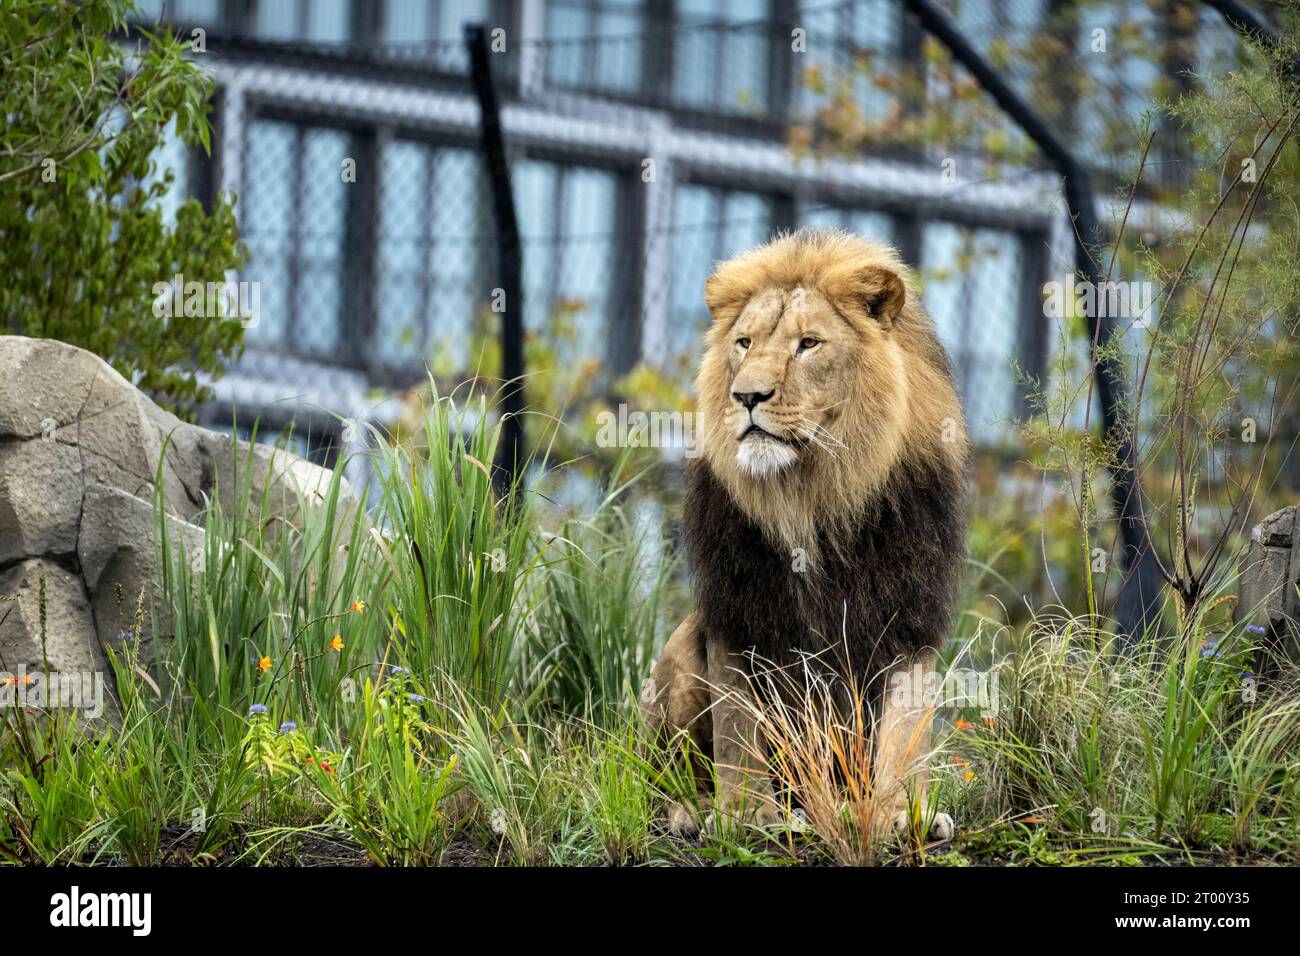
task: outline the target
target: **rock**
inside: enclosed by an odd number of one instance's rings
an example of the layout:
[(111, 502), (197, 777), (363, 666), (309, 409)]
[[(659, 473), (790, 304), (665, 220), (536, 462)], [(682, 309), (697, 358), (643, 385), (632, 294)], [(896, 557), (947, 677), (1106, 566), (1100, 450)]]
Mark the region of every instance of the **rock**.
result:
[(1272, 513), (1252, 529), (1246, 555), (1241, 566), (1238, 590), (1237, 617), (1251, 625), (1264, 629), (1266, 642), (1295, 660), (1300, 660), (1300, 581), (1300, 543), (1297, 539), (1299, 506), (1294, 505)]
[[(73, 571), (54, 561), (34, 558), (11, 564), (0, 575), (0, 595), (10, 599), (0, 605), (0, 670), (15, 674), (43, 671), (46, 661), (53, 672), (76, 673), (102, 669), (102, 657), (94, 646), (96, 634), (92, 612), (79, 576)], [(44, 639), (42, 633), (39, 591), (42, 577), (45, 591)]]
[(82, 501), (83, 478), (80, 460), (76, 448), (40, 438), (14, 443), (0, 444), (0, 566), (31, 555), (74, 555), (77, 547), (77, 530)]
[[(260, 507), (264, 492), (270, 515), (293, 522), (302, 502), (311, 508), (323, 503), (333, 473), (282, 450), (248, 443), (180, 421), (154, 404), (98, 356), (64, 343), (14, 336), (0, 336), (0, 668), (13, 674), (43, 670), (38, 589), (45, 580), (45, 652), (51, 669), (73, 673), (100, 672), (111, 688), (104, 649), (115, 645), (134, 620), (138, 595), (143, 591), (150, 618), (144, 637), (169, 635), (172, 621), (163, 601), (155, 499), (160, 492), (170, 538), (189, 555), (203, 553), (203, 512), (215, 500), (228, 512), (239, 506), (238, 482), (249, 482), (251, 508)], [(340, 511), (358, 515), (362, 504), (344, 480), (340, 493)]]
[[(115, 488), (92, 484), (86, 488), (77, 554), (83, 582), (90, 597), (97, 632), (105, 642), (115, 641), (122, 632), (132, 628), (141, 589), (145, 588), (145, 606), (154, 609), (154, 629), (169, 635), (172, 629), (171, 615), (163, 600), (160, 543), (153, 504)], [(169, 546), (186, 555), (198, 553), (203, 546), (205, 535), (202, 529), (168, 514)]]

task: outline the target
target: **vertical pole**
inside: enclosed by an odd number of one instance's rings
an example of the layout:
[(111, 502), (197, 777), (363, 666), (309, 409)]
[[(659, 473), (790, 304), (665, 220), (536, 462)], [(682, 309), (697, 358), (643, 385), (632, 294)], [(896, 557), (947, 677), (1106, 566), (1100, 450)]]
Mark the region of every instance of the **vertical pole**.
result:
[(502, 429), (496, 464), (496, 478), (499, 487), (508, 487), (524, 461), (523, 411), (524, 339), (522, 275), (522, 254), (498, 102), (489, 62), (490, 52), (487, 33), (481, 24), (468, 24), (464, 31), (470, 62), (470, 77), (480, 108), (481, 149), (491, 189), (497, 245), (497, 270), (504, 301), (504, 311), (501, 315), (502, 377), (504, 381), (501, 395)]

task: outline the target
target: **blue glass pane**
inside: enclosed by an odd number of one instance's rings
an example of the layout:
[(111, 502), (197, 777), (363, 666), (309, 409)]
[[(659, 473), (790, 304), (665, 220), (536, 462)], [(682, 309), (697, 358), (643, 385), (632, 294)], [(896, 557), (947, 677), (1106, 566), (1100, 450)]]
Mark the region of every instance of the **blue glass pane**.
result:
[(293, 178), (296, 129), (288, 123), (256, 121), (249, 128), (244, 186), (239, 205), (242, 238), (249, 250), (249, 260), (241, 278), (260, 283), (260, 314), (257, 326), (247, 329), (246, 338), (251, 345), (274, 345), (284, 342), (289, 324), (289, 258), (292, 242), (290, 227), (294, 221)]
[(435, 350), (456, 368), (465, 368), (470, 360), (469, 350), (470, 330), (475, 310), (482, 305), (487, 262), (485, 224), (478, 219), (481, 209), (478, 190), (481, 173), (481, 159), (475, 152), (464, 149), (443, 149), (436, 152), (433, 171), (432, 230), (434, 238), (426, 262), (431, 281), (431, 293), (426, 326)]
[(602, 38), (595, 44), (596, 62), (596, 75), (593, 82), (597, 88), (621, 91), (633, 91), (640, 84), (642, 47), (645, 28), (642, 15), (637, 11), (602, 13), (597, 21), (597, 34)]
[(703, 297), (704, 284), (719, 260), (730, 257), (766, 241), (770, 236), (772, 220), (771, 202), (765, 197), (751, 193), (729, 192), (699, 185), (685, 185), (677, 188), (674, 195), (672, 306), (667, 337), (669, 366), (682, 366), (682, 361), (698, 353), (704, 333), (710, 321)]
[(976, 441), (990, 442), (1006, 436), (1008, 419), (1014, 413), (1017, 390), (1014, 371), (1020, 321), (1019, 282), (1020, 263), (1019, 240), (1014, 234), (993, 230), (972, 230), (946, 223), (929, 223), (923, 229), (924, 303), (951, 358), (958, 388), (962, 397), (970, 433)]
[(310, 40), (323, 43), (340, 43), (350, 38), (350, 0), (311, 0), (307, 8), (307, 36)]
[(383, 33), (385, 41), (404, 43), (417, 43), (434, 39), (433, 9), (430, 0), (388, 0)]
[(425, 345), (423, 331), (424, 295), (423, 252), (424, 247), (425, 211), (429, 204), (427, 173), (428, 149), (410, 142), (394, 141), (384, 145), (381, 153), (382, 173), (379, 217), (381, 270), (377, 325), (373, 346), (379, 358), (388, 365), (410, 365), (423, 361)]
[(610, 285), (614, 274), (613, 235), (617, 189), (613, 175), (604, 171), (576, 168), (567, 171), (563, 209), (562, 294), (572, 310), (569, 317), (577, 334), (577, 354), (587, 358), (602, 357), (608, 329)]
[(219, 15), (219, 0), (177, 0), (169, 7), (172, 11), (171, 18), (177, 22), (209, 24), (215, 22)]
[(729, 258), (765, 242), (769, 239), (772, 226), (771, 203), (766, 197), (745, 193), (733, 192), (727, 194), (723, 206), (724, 223), (721, 233), (722, 241), (718, 253), (720, 258)]
[(296, 307), (298, 341), (294, 344), (299, 352), (319, 356), (332, 356), (338, 353), (342, 316), (339, 277), (343, 270), (343, 247), (345, 236), (346, 192), (351, 186), (343, 181), (343, 160), (347, 157), (349, 140), (346, 134), (330, 130), (309, 130), (304, 134), (303, 145), (299, 250), (300, 271)]
[(544, 329), (556, 292), (553, 283), (557, 273), (559, 247), (556, 238), (555, 204), (558, 186), (556, 169), (552, 164), (536, 161), (524, 161), (514, 165), (513, 180), (519, 225), (524, 244), (524, 271), (525, 323), (529, 329)]
[(672, 262), (672, 304), (667, 335), (668, 357), (671, 363), (698, 350), (709, 321), (703, 298), (704, 285), (714, 266), (717, 255), (717, 230), (721, 212), (721, 201), (717, 193), (705, 187), (687, 185), (678, 187), (674, 194)]
[(590, 33), (591, 14), (584, 4), (569, 2), (547, 3), (546, 35), (553, 43), (547, 47), (546, 62), (547, 79), (553, 84), (577, 86), (591, 79), (586, 75), (593, 45), (578, 41)]
[(263, 38), (279, 40), (289, 40), (297, 37), (298, 28), (296, 0), (279, 0), (279, 2), (257, 4), (257, 34)]

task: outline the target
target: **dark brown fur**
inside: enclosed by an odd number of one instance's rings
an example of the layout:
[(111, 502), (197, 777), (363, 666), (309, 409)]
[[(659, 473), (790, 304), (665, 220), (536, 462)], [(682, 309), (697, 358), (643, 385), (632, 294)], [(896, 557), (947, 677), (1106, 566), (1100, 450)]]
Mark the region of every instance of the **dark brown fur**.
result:
[(831, 651), (825, 658), (842, 667), (845, 651), (852, 674), (863, 682), (895, 661), (925, 647), (936, 647), (948, 631), (964, 547), (964, 476), (937, 463), (901, 463), (886, 492), (869, 503), (850, 548), (836, 548), (822, 540), (820, 562), (804, 571), (795, 570), (797, 556), (775, 546), (736, 504), (702, 459), (688, 464), (685, 494), (685, 537), (703, 630), (722, 640), (732, 653), (750, 652), (778, 666), (793, 663), (795, 652)]

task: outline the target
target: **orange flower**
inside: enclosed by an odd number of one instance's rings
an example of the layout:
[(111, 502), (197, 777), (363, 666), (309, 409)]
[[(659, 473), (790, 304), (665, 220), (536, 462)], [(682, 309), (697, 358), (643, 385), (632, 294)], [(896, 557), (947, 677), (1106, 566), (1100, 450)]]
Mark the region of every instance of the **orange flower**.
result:
[(27, 674), (20, 676), (14, 676), (6, 678), (3, 682), (3, 686), (21, 685), (26, 686), (31, 685), (33, 678), (31, 674)]
[(996, 722), (996, 718), (991, 716), (983, 717), (983, 722), (987, 727), (992, 728), (994, 727)]
[(363, 612), (365, 610), (366, 606), (365, 602), (359, 599), (357, 599), (350, 608), (350, 612), (357, 613)]
[(257, 666), (262, 672), (266, 672), (270, 670), (272, 666), (272, 659), (268, 656), (263, 656), (258, 661)]
[(966, 767), (970, 765), (970, 761), (959, 755), (953, 755), (951, 762), (957, 766)]
[(974, 729), (974, 724), (964, 719), (958, 719), (955, 724), (956, 730), (965, 731)]
[(327, 646), (327, 650), (333, 650), (337, 652), (341, 651), (345, 646), (340, 634), (336, 634), (331, 642)]

